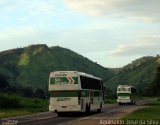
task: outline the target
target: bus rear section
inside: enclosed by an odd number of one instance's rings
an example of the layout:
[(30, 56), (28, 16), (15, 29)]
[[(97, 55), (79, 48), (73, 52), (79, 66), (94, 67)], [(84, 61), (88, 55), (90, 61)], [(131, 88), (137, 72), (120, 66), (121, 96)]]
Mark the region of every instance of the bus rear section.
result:
[(79, 94), (78, 87), (79, 89), (78, 82), (78, 77), (77, 72), (73, 72), (57, 71), (58, 72), (53, 72), (50, 74), (49, 81), (49, 86), (50, 98), (49, 107), (49, 111), (58, 112), (56, 113), (71, 112), (77, 112), (81, 110), (81, 106), (79, 104), (79, 100), (78, 96)]

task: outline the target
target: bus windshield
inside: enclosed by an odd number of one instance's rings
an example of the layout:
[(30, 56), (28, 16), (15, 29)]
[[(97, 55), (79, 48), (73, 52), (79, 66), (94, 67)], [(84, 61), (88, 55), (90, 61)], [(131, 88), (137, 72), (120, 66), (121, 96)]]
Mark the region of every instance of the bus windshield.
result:
[(118, 88), (118, 91), (130, 91), (130, 88)]

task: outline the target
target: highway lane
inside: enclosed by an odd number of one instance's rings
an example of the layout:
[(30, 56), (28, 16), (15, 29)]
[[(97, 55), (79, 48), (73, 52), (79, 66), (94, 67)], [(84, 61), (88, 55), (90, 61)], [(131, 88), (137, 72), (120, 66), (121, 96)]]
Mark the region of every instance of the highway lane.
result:
[[(115, 112), (120, 111), (120, 110), (133, 107), (135, 105), (124, 105), (120, 106), (117, 104), (107, 104), (105, 105), (104, 106), (103, 111), (100, 113), (91, 112), (90, 114), (86, 115), (85, 115), (82, 113), (77, 113), (69, 114), (68, 116), (64, 117), (58, 117), (56, 113), (46, 112), (30, 115), (16, 117), (8, 118), (11, 119), (18, 120), (18, 125), (62, 125), (60, 124), (68, 125), (73, 121), (77, 121), (77, 122), (81, 120), (89, 119), (103, 116), (103, 115), (107, 116), (105, 115), (111, 114)], [(145, 100), (138, 102), (136, 106), (143, 105), (149, 102), (153, 101), (155, 100), (151, 99), (149, 100)]]
[(49, 115), (47, 119), (47, 117), (44, 119), (39, 119), (39, 118), (32, 121), (29, 121), (19, 122), (19, 125), (29, 125), (27, 124), (32, 125), (57, 125), (69, 123), (69, 122), (81, 119), (84, 119), (90, 117), (94, 117), (94, 116), (102, 114), (108, 111), (113, 111), (115, 110), (124, 107), (122, 108), (126, 108), (126, 106), (120, 106), (116, 104), (111, 104), (113, 105), (105, 105), (102, 112), (100, 113), (92, 112), (87, 115), (86, 115), (83, 113), (73, 113), (69, 114), (65, 117), (58, 117), (55, 113), (51, 114), (54, 116), (50, 118), (50, 117)]

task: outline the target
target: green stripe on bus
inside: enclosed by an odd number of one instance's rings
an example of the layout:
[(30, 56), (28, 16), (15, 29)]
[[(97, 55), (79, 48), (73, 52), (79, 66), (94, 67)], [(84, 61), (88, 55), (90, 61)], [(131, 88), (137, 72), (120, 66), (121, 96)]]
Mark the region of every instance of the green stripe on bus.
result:
[(50, 97), (77, 97), (78, 95), (78, 91), (72, 90), (64, 90), (62, 91), (58, 90), (56, 91), (50, 91)]
[(118, 93), (117, 96), (130, 96), (132, 94), (128, 93)]
[[(70, 84), (68, 83), (74, 84), (78, 84), (78, 77), (55, 77), (57, 78), (53, 77), (51, 78), (50, 79), (50, 84)], [(72, 82), (74, 83), (71, 83)]]
[[(88, 97), (89, 95), (89, 90), (55, 90), (48, 92), (50, 93), (50, 97), (78, 97), (78, 93), (81, 93), (81, 97)], [(92, 91), (93, 95), (93, 97), (97, 97), (101, 95), (100, 93), (102, 92), (98, 91)]]

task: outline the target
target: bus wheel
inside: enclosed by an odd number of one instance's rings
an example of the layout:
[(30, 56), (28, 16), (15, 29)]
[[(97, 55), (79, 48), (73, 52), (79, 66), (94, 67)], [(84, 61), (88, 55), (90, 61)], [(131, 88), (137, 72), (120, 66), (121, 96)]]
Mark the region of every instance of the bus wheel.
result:
[(123, 104), (119, 102), (119, 105), (121, 105)]
[(101, 101), (100, 108), (96, 110), (98, 111), (96, 112), (100, 113), (102, 109), (102, 103)]
[(136, 105), (136, 101), (134, 101), (133, 105)]
[(88, 111), (89, 113), (90, 111), (90, 104), (89, 102)]
[(57, 112), (57, 114), (60, 118), (61, 117), (65, 116), (65, 113), (63, 112)]
[(133, 99), (129, 104), (129, 105), (133, 105), (134, 103)]
[(87, 103), (86, 104), (85, 113), (89, 113), (90, 109), (90, 105), (89, 107)]

